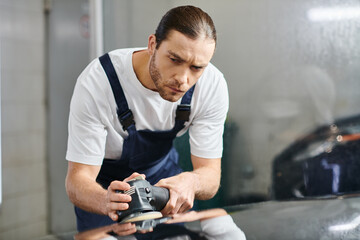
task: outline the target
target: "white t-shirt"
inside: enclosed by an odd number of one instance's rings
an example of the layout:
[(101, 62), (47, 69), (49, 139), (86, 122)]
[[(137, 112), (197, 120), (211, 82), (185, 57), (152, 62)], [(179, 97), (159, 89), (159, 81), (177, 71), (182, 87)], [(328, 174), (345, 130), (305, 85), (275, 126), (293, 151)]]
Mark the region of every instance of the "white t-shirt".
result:
[[(69, 132), (66, 159), (70, 161), (91, 165), (101, 165), (104, 158), (117, 159), (121, 157), (123, 142), (128, 133), (122, 129), (116, 112), (117, 108), (111, 86), (101, 65), (99, 59), (94, 59), (83, 71), (78, 78), (71, 101), (68, 128)], [(229, 105), (227, 85), (222, 73), (215, 67), (210, 62), (196, 84), (191, 103), (191, 109), (190, 120), (185, 123), (185, 127), (176, 136), (180, 136), (189, 130), (191, 154), (204, 158), (220, 158), (222, 154), (222, 138), (225, 120)], [(145, 88), (136, 77), (132, 64), (132, 52), (142, 49), (123, 49), (115, 50), (109, 53), (111, 59), (119, 79), (129, 106), (134, 116), (137, 130), (171, 130), (175, 123), (175, 114), (177, 106), (182, 101), (174, 102), (166, 101), (156, 92)]]

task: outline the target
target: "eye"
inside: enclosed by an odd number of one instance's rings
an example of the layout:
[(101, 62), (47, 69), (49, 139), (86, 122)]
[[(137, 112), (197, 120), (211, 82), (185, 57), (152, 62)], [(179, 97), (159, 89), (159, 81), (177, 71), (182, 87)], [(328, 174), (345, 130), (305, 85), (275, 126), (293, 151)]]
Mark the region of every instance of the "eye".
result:
[(203, 67), (197, 66), (191, 66), (192, 70), (196, 72), (199, 71), (200, 71), (204, 68)]
[(170, 57), (170, 60), (175, 63), (181, 63), (181, 61), (179, 59)]

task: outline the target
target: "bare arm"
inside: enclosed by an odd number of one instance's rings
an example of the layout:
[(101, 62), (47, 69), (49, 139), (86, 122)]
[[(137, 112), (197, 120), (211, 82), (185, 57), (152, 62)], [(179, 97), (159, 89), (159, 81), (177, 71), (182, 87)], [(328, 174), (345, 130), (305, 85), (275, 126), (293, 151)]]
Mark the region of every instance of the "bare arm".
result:
[(184, 172), (178, 175), (169, 178), (163, 179), (155, 185), (170, 189), (170, 200), (162, 211), (165, 214), (172, 214), (184, 212), (192, 208), (194, 199), (206, 200), (212, 198), (216, 193), (220, 185), (221, 167), (221, 159), (207, 159), (198, 157), (191, 155), (193, 167), (193, 171), (189, 172)]
[(75, 205), (87, 211), (93, 212), (99, 214), (105, 215), (106, 211), (103, 202), (105, 202), (107, 191), (100, 186), (95, 180), (100, 170), (100, 166), (95, 166), (87, 165), (69, 161), (68, 164), (68, 170), (65, 184), (67, 193), (71, 202)]
[(196, 176), (195, 179), (196, 186), (195, 193), (195, 198), (201, 200), (207, 200), (211, 198), (216, 194), (218, 190), (220, 185), (221, 171), (221, 158), (215, 159), (208, 159), (197, 157), (191, 154), (192, 163), (194, 169), (192, 173)]
[(115, 192), (117, 190), (127, 190), (131, 188), (125, 181), (140, 175), (135, 173), (122, 181), (113, 181), (107, 189), (103, 189), (101, 185), (96, 182), (96, 178), (100, 170), (100, 166), (94, 166), (68, 161), (68, 170), (65, 184), (67, 193), (71, 202), (75, 205), (87, 211), (103, 215), (107, 215), (116, 221), (118, 217), (115, 210), (125, 210), (129, 207), (127, 202), (131, 202), (131, 197), (127, 195)]

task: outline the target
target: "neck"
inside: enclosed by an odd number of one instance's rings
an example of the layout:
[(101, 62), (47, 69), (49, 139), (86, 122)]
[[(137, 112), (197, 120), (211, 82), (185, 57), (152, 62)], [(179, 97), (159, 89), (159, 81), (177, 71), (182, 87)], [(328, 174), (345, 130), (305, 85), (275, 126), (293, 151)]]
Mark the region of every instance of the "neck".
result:
[(149, 67), (150, 57), (147, 51), (145, 50), (141, 50), (143, 51), (138, 51), (133, 53), (132, 62), (133, 68), (137, 78), (144, 87), (148, 89), (152, 90), (156, 89), (149, 72)]

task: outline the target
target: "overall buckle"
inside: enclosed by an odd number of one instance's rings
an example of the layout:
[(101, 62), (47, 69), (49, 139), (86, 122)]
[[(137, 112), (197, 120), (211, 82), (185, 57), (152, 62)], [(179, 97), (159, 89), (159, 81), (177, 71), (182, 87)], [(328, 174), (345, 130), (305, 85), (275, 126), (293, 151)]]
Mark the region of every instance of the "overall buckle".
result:
[(176, 118), (174, 119), (184, 121), (189, 121), (190, 112), (191, 108), (191, 105), (189, 104), (181, 104), (177, 106), (176, 114)]
[(128, 127), (132, 125), (133, 124), (135, 124), (134, 118), (131, 110), (130, 109), (125, 112), (119, 115), (118, 113), (118, 115), (119, 119), (124, 131), (126, 131)]

